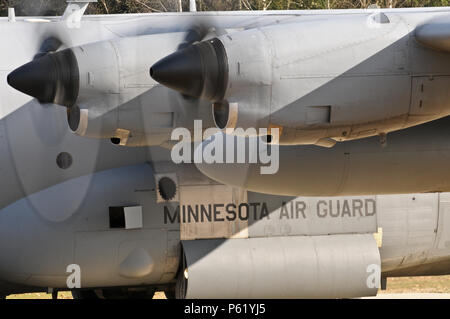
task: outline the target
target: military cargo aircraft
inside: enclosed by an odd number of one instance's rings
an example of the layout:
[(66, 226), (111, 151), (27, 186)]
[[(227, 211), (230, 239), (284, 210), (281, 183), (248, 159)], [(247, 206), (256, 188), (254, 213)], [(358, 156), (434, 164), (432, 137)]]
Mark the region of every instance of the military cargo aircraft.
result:
[[(160, 289), (170, 298), (347, 298), (375, 295), (390, 276), (437, 275), (450, 274), (450, 133), (450, 95), (450, 8), (385, 9), (306, 11), (200, 12), (82, 16), (90, 1), (70, 1), (63, 17), (16, 17), (11, 8), (9, 18), (0, 18), (0, 39), (4, 39), (0, 55), (0, 295), (18, 292), (71, 290), (76, 298), (149, 298)], [(175, 162), (173, 131), (178, 127), (194, 133), (194, 151), (224, 139), (263, 141), (256, 150), (245, 149), (246, 155), (261, 155), (261, 149), (269, 149), (280, 156), (276, 171), (261, 175), (262, 162), (226, 163), (202, 161)], [(201, 134), (196, 134), (196, 121), (202, 121)], [(216, 133), (203, 135), (211, 127)]]

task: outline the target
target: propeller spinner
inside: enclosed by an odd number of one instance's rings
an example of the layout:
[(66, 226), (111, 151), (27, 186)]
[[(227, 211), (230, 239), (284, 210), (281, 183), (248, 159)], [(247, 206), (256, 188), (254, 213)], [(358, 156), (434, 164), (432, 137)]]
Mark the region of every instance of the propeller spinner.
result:
[(41, 103), (52, 103), (68, 107), (72, 107), (75, 103), (77, 99), (79, 90), (79, 71), (76, 57), (71, 49), (66, 49), (53, 53), (47, 53), (20, 67), (15, 70), (8, 75), (7, 80), (8, 84), (19, 91), (35, 98)]
[(150, 74), (153, 79), (165, 86), (175, 90), (185, 95), (193, 97), (206, 99), (214, 102), (223, 100), (226, 90), (228, 82), (228, 62), (226, 52), (222, 42), (217, 38), (196, 43), (178, 51), (164, 58), (153, 65), (150, 70)]

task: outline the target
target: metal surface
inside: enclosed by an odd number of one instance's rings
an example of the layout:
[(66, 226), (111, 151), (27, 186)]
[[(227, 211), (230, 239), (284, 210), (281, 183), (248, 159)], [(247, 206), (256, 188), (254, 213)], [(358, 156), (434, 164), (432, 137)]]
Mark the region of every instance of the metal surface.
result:
[(346, 298), (375, 295), (377, 290), (367, 286), (368, 266), (380, 264), (379, 254), (374, 238), (370, 235), (337, 235), (332, 236), (256, 238), (246, 239), (183, 241), (183, 248), (186, 258), (188, 278), (187, 283), (186, 298)]

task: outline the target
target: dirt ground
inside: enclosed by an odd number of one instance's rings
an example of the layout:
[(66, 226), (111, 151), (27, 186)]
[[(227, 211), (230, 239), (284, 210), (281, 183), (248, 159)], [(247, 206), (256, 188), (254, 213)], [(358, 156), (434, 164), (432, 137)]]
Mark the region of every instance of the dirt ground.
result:
[[(387, 290), (379, 291), (379, 294), (415, 293), (450, 293), (450, 276), (437, 276), (435, 277), (412, 277), (392, 278), (388, 278), (387, 285)], [(51, 295), (44, 293), (31, 293), (33, 294), (11, 295), (6, 298), (8, 299), (51, 299)], [(58, 297), (60, 299), (72, 299), (71, 292), (59, 292)], [(154, 299), (164, 299), (165, 297), (162, 292), (157, 292), (154, 297)]]

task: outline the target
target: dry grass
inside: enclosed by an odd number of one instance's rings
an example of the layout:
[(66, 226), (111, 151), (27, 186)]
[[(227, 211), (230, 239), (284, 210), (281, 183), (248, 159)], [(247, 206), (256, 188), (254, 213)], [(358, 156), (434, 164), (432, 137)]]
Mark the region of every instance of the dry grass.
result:
[[(50, 299), (52, 298), (51, 294), (43, 293), (27, 293), (29, 294), (25, 294), (11, 295), (6, 298), (7, 299)], [(69, 292), (59, 292), (58, 295), (58, 299), (73, 299), (71, 293)], [(154, 299), (165, 299), (165, 296), (163, 292), (156, 292), (153, 298)]]
[(387, 290), (378, 292), (381, 293), (450, 293), (450, 276), (428, 276), (426, 277), (410, 277), (388, 278), (387, 285)]
[[(31, 293), (23, 294), (11, 295), (6, 298), (7, 299), (52, 299), (52, 295), (43, 292), (41, 293)], [(71, 293), (69, 292), (59, 292), (58, 295), (58, 299), (73, 299)]]

